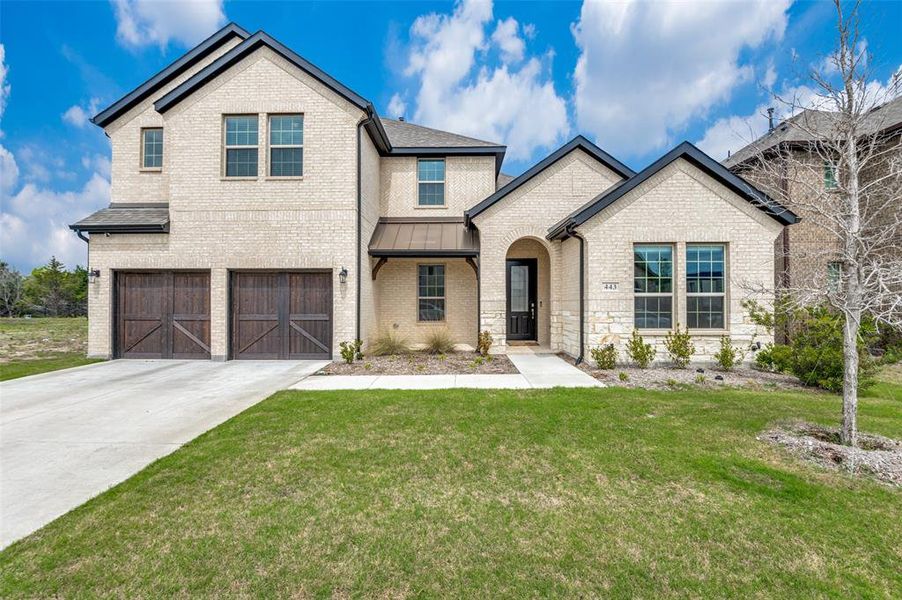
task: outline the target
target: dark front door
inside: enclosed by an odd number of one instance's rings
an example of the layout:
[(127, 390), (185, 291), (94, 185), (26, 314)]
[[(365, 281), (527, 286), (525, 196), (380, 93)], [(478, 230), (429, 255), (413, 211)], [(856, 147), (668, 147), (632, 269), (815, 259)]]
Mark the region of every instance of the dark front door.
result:
[(507, 294), (507, 340), (536, 340), (536, 303), (537, 299), (536, 270), (536, 259), (509, 259), (506, 266)]
[(208, 272), (123, 272), (117, 273), (117, 310), (117, 356), (124, 358), (156, 358), (205, 359), (210, 358), (210, 277)]
[(328, 272), (236, 272), (231, 275), (232, 330), (231, 341), (232, 357), (239, 359), (303, 359), (314, 358), (329, 359), (331, 355), (332, 317), (332, 274)]

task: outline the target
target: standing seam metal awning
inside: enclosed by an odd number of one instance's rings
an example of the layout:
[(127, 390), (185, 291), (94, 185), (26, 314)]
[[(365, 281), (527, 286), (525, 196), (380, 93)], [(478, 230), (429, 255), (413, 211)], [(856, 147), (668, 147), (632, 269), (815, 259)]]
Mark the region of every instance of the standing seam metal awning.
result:
[(410, 218), (380, 218), (369, 244), (369, 254), (374, 257), (474, 257), (479, 255), (479, 240), (477, 231), (466, 227), (462, 218), (426, 217), (418, 219)]

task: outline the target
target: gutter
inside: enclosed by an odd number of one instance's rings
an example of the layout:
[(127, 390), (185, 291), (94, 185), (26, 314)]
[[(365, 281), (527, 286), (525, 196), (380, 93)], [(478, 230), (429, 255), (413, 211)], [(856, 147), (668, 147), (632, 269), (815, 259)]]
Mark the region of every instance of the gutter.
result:
[(579, 354), (575, 362), (576, 366), (584, 362), (585, 315), (585, 264), (584, 251), (585, 241), (582, 235), (568, 227), (567, 232), (570, 236), (578, 239), (580, 244), (579, 255)]
[(81, 229), (77, 229), (73, 228), (73, 230), (79, 238), (83, 240), (84, 242), (89, 244), (89, 238), (88, 238), (83, 234)]

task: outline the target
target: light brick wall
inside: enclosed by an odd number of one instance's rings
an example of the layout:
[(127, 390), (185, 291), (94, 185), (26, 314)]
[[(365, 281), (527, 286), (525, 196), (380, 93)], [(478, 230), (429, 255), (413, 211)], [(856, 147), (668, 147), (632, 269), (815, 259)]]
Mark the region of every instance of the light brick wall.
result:
[[(111, 197), (114, 203), (156, 203), (169, 201), (168, 175), (170, 171), (169, 154), (170, 145), (163, 117), (153, 108), (153, 102), (172, 90), (236, 45), (241, 42), (237, 38), (229, 41), (208, 56), (164, 86), (154, 94), (128, 111), (106, 127), (105, 131), (109, 137), (112, 150), (111, 173)], [(141, 169), (142, 151), (141, 129), (147, 127), (164, 127), (164, 168), (160, 171), (145, 171)]]
[(581, 150), (574, 150), (515, 191), (475, 218), (474, 222), (480, 231), (481, 254), (480, 259), (482, 296), (480, 329), (491, 331), (494, 343), (493, 351), (502, 352), (506, 349), (506, 260), (510, 246), (520, 238), (529, 238), (545, 247), (550, 267), (548, 307), (549, 341), (552, 348), (559, 349), (562, 343), (563, 328), (561, 302), (561, 244), (549, 242), (545, 239), (549, 227), (622, 178)]
[[(372, 333), (373, 337), (385, 331), (393, 331), (405, 338), (412, 344), (421, 344), (428, 333), (438, 328), (447, 327), (456, 343), (476, 347), (477, 286), (475, 270), (462, 259), (396, 259), (392, 258), (379, 270), (375, 284), (376, 306), (378, 325)], [(445, 270), (446, 319), (443, 323), (419, 322), (417, 313), (418, 269), (419, 264), (444, 264)]]
[[(93, 236), (90, 245), (90, 266), (101, 270), (101, 278), (89, 290), (89, 355), (108, 357), (112, 349), (110, 333), (112, 285), (111, 270), (148, 269), (211, 269), (211, 353), (214, 358), (225, 358), (228, 348), (227, 272), (236, 269), (325, 269), (334, 272), (333, 351), (337, 356), (339, 342), (354, 338), (356, 317), (356, 278), (365, 274), (356, 273), (356, 125), (364, 114), (333, 92), (265, 48), (244, 59), (165, 115), (165, 132), (171, 224), (170, 234)], [(305, 119), (304, 178), (278, 181), (266, 177), (267, 113), (304, 113)], [(222, 114), (260, 113), (259, 178), (239, 181), (222, 179)], [(366, 190), (370, 200), (374, 194), (372, 155), (367, 148)], [(351, 271), (346, 285), (339, 284), (337, 273), (343, 265)], [(124, 164), (114, 151), (114, 163)]]
[(361, 287), (361, 318), (360, 331), (361, 339), (365, 342), (371, 338), (378, 325), (374, 284), (371, 274), (373, 265), (368, 253), (368, 244), (378, 222), (380, 206), (380, 158), (373, 142), (365, 132), (361, 132), (361, 230), (361, 272), (355, 275), (360, 277)]
[[(586, 349), (613, 340), (622, 352), (633, 327), (633, 244), (638, 243), (674, 243), (675, 277), (674, 313), (676, 320), (685, 325), (685, 248), (687, 243), (700, 242), (723, 243), (727, 245), (727, 330), (722, 332), (692, 332), (699, 360), (708, 360), (718, 346), (722, 333), (731, 334), (734, 344), (746, 346), (754, 338), (764, 343), (771, 340), (767, 332), (751, 323), (740, 303), (745, 298), (754, 296), (749, 287), (768, 288), (771, 292), (755, 297), (765, 303), (772, 302), (774, 277), (773, 244), (782, 231), (781, 225), (701, 171), (682, 159), (670, 165), (581, 226), (579, 230), (586, 239), (587, 262), (586, 317)], [(666, 360), (662, 333), (643, 332), (645, 339), (658, 347), (658, 360)], [(603, 282), (617, 282), (618, 291), (603, 291)]]
[(561, 336), (559, 349), (575, 357), (579, 355), (579, 318), (580, 314), (579, 297), (579, 260), (580, 242), (575, 238), (569, 238), (559, 243), (561, 262), (560, 281), (556, 282), (560, 290), (561, 302), (558, 320), (560, 321)]
[(381, 216), (392, 217), (462, 217), (464, 211), (481, 201), (495, 191), (495, 156), (446, 156), (445, 207), (418, 207), (417, 157), (401, 157), (383, 158), (381, 165)]

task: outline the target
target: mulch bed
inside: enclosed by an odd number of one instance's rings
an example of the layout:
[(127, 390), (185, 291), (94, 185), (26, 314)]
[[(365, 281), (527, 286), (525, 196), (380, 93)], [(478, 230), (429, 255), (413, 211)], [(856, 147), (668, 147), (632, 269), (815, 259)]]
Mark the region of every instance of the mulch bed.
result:
[(484, 357), (472, 352), (456, 352), (440, 355), (417, 352), (407, 354), (384, 356), (366, 356), (363, 360), (348, 364), (344, 362), (332, 362), (316, 374), (325, 375), (408, 375), (461, 374), (518, 374), (518, 370), (505, 355), (492, 355)]
[[(647, 369), (640, 369), (632, 366), (618, 365), (614, 370), (600, 370), (590, 361), (585, 361), (577, 367), (608, 385), (632, 388), (653, 389), (671, 389), (675, 386), (691, 385), (710, 388), (727, 386), (752, 389), (813, 390), (799, 383), (797, 378), (785, 374), (764, 372), (746, 367), (738, 367), (728, 372), (706, 367), (698, 372), (699, 367), (691, 365), (685, 369), (663, 366), (653, 366)], [(567, 354), (559, 354), (559, 356), (571, 364), (575, 364), (575, 360)], [(626, 373), (626, 380), (621, 379), (620, 373)]]
[(795, 422), (778, 426), (760, 435), (758, 439), (784, 448), (797, 457), (826, 468), (842, 470), (852, 474), (872, 477), (882, 482), (895, 486), (902, 487), (902, 442), (881, 436), (859, 433), (858, 447), (842, 446), (839, 442), (839, 433), (837, 429), (801, 422)]

